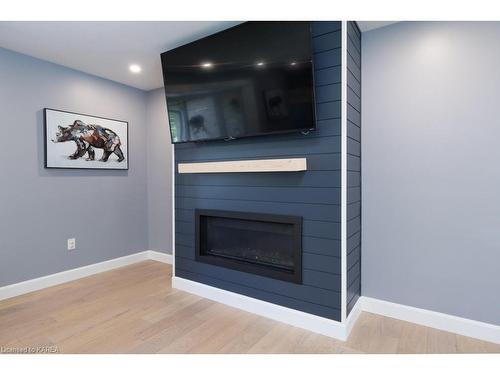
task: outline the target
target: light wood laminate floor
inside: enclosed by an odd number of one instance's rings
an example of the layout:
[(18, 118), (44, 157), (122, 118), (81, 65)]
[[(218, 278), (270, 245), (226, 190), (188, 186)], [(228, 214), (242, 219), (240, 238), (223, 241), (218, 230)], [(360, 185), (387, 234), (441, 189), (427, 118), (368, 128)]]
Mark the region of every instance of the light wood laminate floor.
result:
[(369, 313), (362, 313), (347, 343), (274, 321), (171, 288), (171, 266), (153, 261), (147, 261), (6, 300), (0, 302), (0, 348), (19, 348), (41, 346), (56, 346), (60, 353), (500, 353), (500, 346), (485, 342)]

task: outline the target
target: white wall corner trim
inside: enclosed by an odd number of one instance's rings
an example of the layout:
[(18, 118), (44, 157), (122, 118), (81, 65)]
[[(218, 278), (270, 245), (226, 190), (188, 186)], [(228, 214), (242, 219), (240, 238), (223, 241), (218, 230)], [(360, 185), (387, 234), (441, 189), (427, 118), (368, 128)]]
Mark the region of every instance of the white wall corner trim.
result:
[[(270, 319), (288, 324), (340, 340), (346, 341), (348, 336), (348, 330), (346, 324), (311, 314), (292, 309), (257, 299), (228, 291), (178, 277), (172, 277), (172, 287), (178, 289), (218, 302), (262, 316)], [(351, 312), (352, 320), (348, 321), (351, 328), (357, 317)]]
[(61, 284), (99, 273), (147, 260), (152, 260), (172, 264), (172, 255), (149, 250), (133, 254), (69, 270), (13, 284), (0, 287), (0, 301), (53, 286)]
[(500, 344), (500, 326), (437, 312), (399, 304), (363, 296), (357, 301), (362, 311), (373, 313), (429, 327), (494, 343)]
[(347, 21), (342, 21), (341, 28), (341, 321), (346, 323), (347, 315)]

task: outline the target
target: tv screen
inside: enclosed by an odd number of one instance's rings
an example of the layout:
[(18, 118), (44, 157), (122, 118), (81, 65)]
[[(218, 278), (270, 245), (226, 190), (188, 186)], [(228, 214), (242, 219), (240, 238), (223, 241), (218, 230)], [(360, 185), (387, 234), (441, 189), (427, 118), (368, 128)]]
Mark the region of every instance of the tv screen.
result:
[(309, 22), (247, 22), (164, 53), (161, 56), (172, 143), (238, 138), (275, 133), (306, 131), (315, 129), (311, 34)]

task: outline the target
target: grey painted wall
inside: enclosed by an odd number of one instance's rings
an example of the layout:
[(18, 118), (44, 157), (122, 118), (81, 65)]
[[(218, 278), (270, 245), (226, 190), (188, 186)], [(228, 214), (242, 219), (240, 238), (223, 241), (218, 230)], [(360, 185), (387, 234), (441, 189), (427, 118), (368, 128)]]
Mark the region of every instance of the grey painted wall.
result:
[(362, 146), (363, 164), (363, 209), (363, 260), (362, 265), (363, 295), (500, 325), (500, 215), (500, 146), (499, 106), (500, 96), (500, 22), (412, 22), (401, 23), (364, 33), (362, 42), (363, 108)]
[(147, 137), (148, 202), (148, 227), (149, 249), (168, 253), (172, 253), (172, 166), (172, 150), (173, 146), (170, 142), (170, 135), (168, 123), (165, 94), (163, 88), (158, 90), (150, 91), (147, 95)]
[[(307, 135), (292, 134), (250, 138), (238, 140), (175, 145), (176, 163), (188, 161), (229, 160), (256, 158), (304, 156), (308, 158), (308, 171), (295, 173), (176, 174), (175, 194), (176, 198), (176, 275), (185, 278), (332, 319), (340, 320), (340, 155), (340, 107), (341, 91), (340, 87), (341, 41), (340, 22), (315, 22), (313, 36), (317, 111), (317, 130)], [(194, 208), (216, 209), (291, 215), (303, 216), (303, 285), (295, 284), (195, 262)]]
[[(147, 217), (146, 130), (146, 95), (141, 91), (19, 54), (0, 49), (0, 116), (3, 132), (0, 153), (0, 286), (17, 282), (145, 250), (148, 246)], [(50, 107), (129, 121), (130, 159), (130, 171), (47, 170), (43, 168), (43, 107)], [(69, 236), (76, 238), (77, 250), (70, 252), (66, 248), (66, 240)]]
[(350, 214), (347, 223), (347, 296), (346, 302), (347, 306), (347, 313), (349, 314), (361, 294), (361, 146), (361, 33), (356, 23), (349, 21), (347, 25), (347, 137), (347, 167), (348, 173), (347, 194), (348, 210)]

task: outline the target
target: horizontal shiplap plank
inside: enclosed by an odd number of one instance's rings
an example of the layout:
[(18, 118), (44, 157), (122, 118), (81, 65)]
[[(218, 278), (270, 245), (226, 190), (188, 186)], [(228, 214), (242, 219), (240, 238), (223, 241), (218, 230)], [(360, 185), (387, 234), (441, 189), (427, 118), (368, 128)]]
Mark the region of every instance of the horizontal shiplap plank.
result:
[[(250, 142), (241, 140), (237, 140), (228, 142), (215, 142), (212, 144), (205, 143), (201, 144), (194, 144), (188, 148), (176, 149), (176, 160), (191, 161), (197, 161), (208, 157), (212, 158), (223, 157), (228, 158), (233, 156), (233, 160), (243, 159), (251, 157), (264, 157), (271, 154), (275, 156), (287, 156), (302, 153), (306, 150), (310, 150), (311, 153), (329, 153), (338, 152), (340, 145), (340, 136), (315, 137), (304, 135), (299, 138), (286, 138), (267, 140), (268, 141)], [(323, 113), (327, 115), (333, 111), (325, 108)]]
[(361, 230), (361, 220), (360, 216), (356, 216), (347, 222), (347, 236), (349, 237), (354, 234)]
[(360, 113), (351, 106), (347, 105), (347, 120), (351, 121), (354, 124), (360, 127), (361, 125), (361, 117)]
[(341, 66), (334, 66), (324, 69), (316, 70), (314, 74), (315, 81), (315, 85), (318, 86), (337, 83), (341, 82)]
[(358, 173), (361, 169), (361, 158), (358, 156), (348, 154), (347, 157), (347, 169), (350, 171), (358, 171)]
[(347, 314), (349, 315), (352, 310), (356, 304), (360, 296), (359, 294), (354, 294), (351, 299), (347, 304)]
[(347, 84), (360, 98), (361, 96), (361, 86), (359, 82), (352, 73), (348, 70), (347, 73)]
[[(277, 143), (291, 142), (308, 140), (312, 140), (323, 137), (327, 138), (330, 134), (329, 125), (329, 121), (321, 121), (326, 119), (317, 118), (314, 128), (307, 131), (298, 131), (285, 134), (270, 134), (263, 137), (253, 138), (255, 137), (240, 138), (229, 141), (223, 140), (201, 141), (199, 142), (183, 143), (175, 145), (176, 152), (180, 152), (194, 149), (220, 147), (228, 147), (228, 150), (235, 146), (242, 148), (249, 144), (259, 144), (267, 148), (272, 147)], [(333, 106), (338, 106), (337, 101), (320, 103), (323, 107), (328, 104), (333, 103)], [(259, 141), (255, 142), (257, 138)]]
[(341, 280), (341, 275), (322, 272), (311, 270), (305, 269), (307, 270), (303, 270), (303, 283), (306, 285), (329, 289), (340, 292)]
[(338, 307), (339, 293), (330, 289), (316, 288), (307, 285), (292, 283), (244, 272), (229, 269), (208, 264), (204, 264), (180, 257), (176, 257), (176, 265), (181, 269), (188, 270), (193, 273), (203, 274), (210, 277), (219, 277), (222, 269), (225, 273), (225, 280), (248, 286), (251, 285), (255, 288), (276, 294), (284, 295), (288, 296), (292, 294), (304, 301), (331, 307)]
[(347, 204), (358, 202), (361, 200), (361, 188), (359, 187), (350, 187), (352, 188), (347, 188)]
[(361, 112), (361, 101), (360, 99), (349, 86), (347, 89), (347, 100), (349, 104), (350, 105), (359, 112)]
[(311, 26), (313, 38), (315, 36), (316, 36), (341, 30), (341, 22), (339, 21), (314, 21), (316, 22), (312, 22), (312, 28)]
[(335, 101), (337, 101), (341, 100), (341, 93), (340, 84), (332, 84), (328, 85), (320, 86), (315, 89), (316, 97), (316, 102), (319, 103)]
[(361, 280), (358, 276), (348, 288), (347, 291), (347, 298), (348, 304), (354, 299), (358, 298), (360, 294), (361, 286)]
[(341, 47), (341, 30), (339, 30), (334, 32), (328, 33), (313, 37), (313, 49), (315, 53)]
[(322, 103), (317, 103), (317, 107), (316, 112), (317, 118), (320, 120), (335, 118), (340, 118), (341, 114), (341, 102), (340, 100), (336, 100), (334, 101)]
[(340, 152), (335, 154), (308, 155), (304, 157), (308, 158), (307, 159), (307, 171), (339, 171), (341, 166), (341, 156)]
[(340, 171), (336, 171), (309, 171), (305, 173), (300, 172), (292, 173), (259, 173), (247, 174), (243, 173), (239, 174), (208, 174), (204, 175), (198, 174), (177, 174), (175, 179), (176, 185), (197, 185), (220, 186), (262, 186), (275, 187), (280, 186), (311, 187), (325, 187), (340, 188)]
[(339, 321), (340, 319), (340, 306), (337, 308), (333, 308), (304, 301), (299, 299), (267, 292), (259, 289), (241, 285), (232, 282), (195, 273), (185, 270), (179, 268), (176, 272), (176, 276), (189, 279), (198, 282), (213, 286), (218, 288), (245, 295), (254, 298), (306, 312)]
[[(360, 39), (354, 34), (348, 33), (349, 48), (350, 55), (356, 58), (356, 62), (359, 66), (360, 65), (361, 57), (361, 48)], [(355, 53), (356, 51), (356, 56), (352, 53), (354, 49)]]
[[(303, 236), (330, 239), (340, 240), (341, 223), (337, 222), (320, 221), (302, 220), (302, 230)], [(184, 216), (185, 221), (180, 220), (176, 220), (175, 225), (176, 233), (189, 234), (194, 235), (195, 231), (194, 218), (194, 211), (189, 210), (190, 214), (189, 217)]]
[(188, 221), (193, 220), (194, 211), (193, 210), (189, 210), (181, 209), (176, 207), (174, 211), (175, 211), (175, 219), (181, 221)]
[(197, 208), (202, 209), (214, 209), (266, 213), (290, 215), (296, 215), (300, 213), (303, 218), (311, 220), (329, 221), (333, 221), (339, 218), (340, 212), (340, 205), (334, 205), (305, 204), (289, 202), (290, 203), (259, 201), (225, 200), (219, 199), (188, 198), (176, 197), (176, 208), (193, 209)]
[[(340, 275), (341, 262), (339, 257), (335, 257), (329, 256), (310, 253), (303, 253), (303, 269), (306, 269)], [(195, 261), (195, 248), (190, 246), (186, 246), (181, 244), (176, 244), (176, 256), (192, 260)]]
[(355, 248), (360, 245), (361, 233), (362, 232), (358, 232), (347, 239), (347, 251), (348, 253)]
[(356, 21), (349, 21), (349, 30), (355, 34), (357, 38), (361, 38), (361, 31), (360, 31)]
[(194, 261), (195, 259), (195, 249), (191, 246), (187, 246), (177, 243), (176, 244), (176, 250), (175, 255), (177, 260), (178, 257), (189, 259)]
[(355, 280), (359, 278), (361, 273), (361, 264), (359, 261), (355, 263), (348, 269), (347, 280), (347, 282), (348, 288), (352, 286)]
[(352, 58), (355, 64), (359, 67), (361, 67), (361, 58), (360, 51), (358, 51), (356, 47), (351, 38), (348, 38), (347, 43), (347, 52)]
[(258, 187), (238, 186), (212, 186), (188, 185), (178, 188), (178, 197), (218, 199), (235, 199), (260, 201), (264, 199), (267, 201), (282, 202), (308, 203), (315, 204), (340, 204), (340, 198), (339, 194), (332, 194), (331, 188), (321, 188), (317, 187), (311, 188), (299, 188), (291, 186), (283, 187), (272, 187), (262, 186)]
[(347, 135), (348, 137), (358, 141), (360, 142), (361, 140), (361, 131), (360, 127), (354, 124), (349, 121), (347, 121)]
[(348, 53), (347, 58), (347, 68), (349, 71), (353, 76), (358, 83), (362, 82), (361, 81), (361, 71), (360, 67), (356, 64), (350, 55)]
[(361, 202), (359, 201), (347, 205), (347, 219), (350, 220), (358, 216), (360, 216), (361, 212)]
[(317, 70), (339, 65), (341, 56), (341, 48), (337, 48), (335, 49), (329, 50), (317, 53), (314, 56), (314, 69)]
[(361, 246), (358, 245), (358, 246), (349, 252), (347, 256), (347, 269), (349, 270), (354, 264), (360, 260), (361, 252)]
[(347, 153), (352, 155), (359, 156), (361, 155), (361, 146), (360, 142), (357, 141), (350, 138), (347, 138)]
[(347, 206), (347, 216), (348, 220), (347, 227), (347, 248), (348, 254), (347, 263), (348, 269), (347, 282), (348, 286), (347, 297), (347, 308), (349, 312), (360, 294), (360, 260), (361, 222), (361, 192), (359, 187), (351, 187), (361, 185), (361, 175), (359, 171), (361, 170), (361, 133), (360, 129), (361, 125), (361, 85), (360, 34), (358, 34), (357, 26), (353, 22), (348, 22), (348, 45), (347, 66), (348, 70), (347, 79), (347, 104), (348, 143), (347, 147), (348, 159), (348, 170), (353, 171), (348, 179), (348, 201), (353, 202)]
[[(340, 240), (329, 239), (313, 237), (304, 236), (302, 239), (303, 252), (306, 253), (330, 256), (340, 257)], [(187, 247), (194, 248), (195, 246), (195, 236), (191, 233), (181, 233), (176, 231), (176, 235), (175, 238), (176, 244)]]
[(329, 273), (336, 274), (340, 274), (341, 269), (341, 265), (340, 258), (314, 254), (304, 253), (303, 256), (303, 269), (310, 269)]
[(193, 247), (194, 247), (195, 238), (192, 234), (180, 233), (176, 231), (175, 236), (175, 242), (178, 246), (179, 245), (192, 248)]
[(356, 27), (355, 22), (351, 21), (347, 22), (347, 32), (349, 37), (350, 37), (358, 51), (361, 51), (361, 42), (360, 35)]
[[(322, 136), (341, 135), (341, 119), (339, 118), (333, 118), (329, 119), (319, 120), (316, 121), (316, 125), (317, 127), (315, 131), (317, 131), (320, 127), (322, 132), (321, 134)], [(332, 152), (338, 151), (336, 150), (332, 150)], [(305, 150), (306, 152), (310, 150)]]
[(303, 234), (309, 236), (324, 238), (340, 239), (340, 235), (341, 227), (340, 222), (322, 221), (303, 220)]
[(361, 177), (360, 172), (352, 171), (347, 171), (347, 187), (356, 187), (360, 186), (361, 182)]
[(303, 237), (302, 241), (303, 251), (309, 253), (323, 255), (340, 257), (340, 240), (327, 239), (323, 238), (309, 237)]
[[(315, 123), (311, 125), (311, 130), (305, 131), (296, 131), (284, 134), (269, 134), (265, 136), (257, 137), (247, 137), (234, 139), (230, 141), (224, 140), (216, 140), (182, 143), (174, 145), (176, 153), (194, 149), (202, 149), (218, 147), (228, 147), (227, 151), (236, 146), (240, 149), (245, 147), (245, 145), (258, 144), (265, 148), (273, 148), (276, 143), (292, 143), (296, 141), (301, 141), (323, 137), (327, 137), (331, 135), (330, 124), (326, 119), (321, 119), (317, 117)], [(338, 104), (333, 101), (333, 106), (337, 106)], [(330, 104), (331, 102), (325, 102), (326, 104)]]

